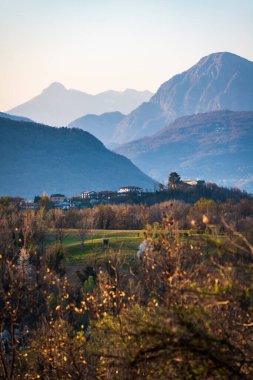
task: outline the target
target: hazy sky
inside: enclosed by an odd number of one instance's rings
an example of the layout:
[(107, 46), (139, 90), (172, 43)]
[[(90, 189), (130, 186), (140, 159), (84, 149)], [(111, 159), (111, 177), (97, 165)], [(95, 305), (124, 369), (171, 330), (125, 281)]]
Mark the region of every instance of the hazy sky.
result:
[(253, 61), (253, 0), (39, 0), (0, 0), (0, 110), (4, 111), (21, 103), (38, 94), (53, 81), (59, 81), (68, 88), (73, 88), (92, 93), (97, 93), (109, 89), (122, 90), (126, 88), (147, 89), (154, 91), (166, 80), (196, 63), (202, 56), (218, 51), (230, 51)]

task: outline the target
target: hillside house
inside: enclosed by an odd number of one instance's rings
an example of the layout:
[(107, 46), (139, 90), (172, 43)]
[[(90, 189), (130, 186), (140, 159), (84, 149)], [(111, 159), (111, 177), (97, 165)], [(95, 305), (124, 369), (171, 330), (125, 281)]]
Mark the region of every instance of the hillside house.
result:
[(189, 180), (187, 181), (182, 181), (184, 185), (185, 184), (191, 186), (198, 186), (196, 185), (200, 186), (205, 184), (205, 181), (203, 180)]
[(50, 197), (50, 201), (54, 203), (57, 202), (63, 202), (65, 199), (65, 195), (61, 194), (52, 194)]
[(97, 195), (98, 194), (94, 191), (85, 191), (87, 192), (82, 192), (81, 194), (81, 198), (84, 199), (94, 199)]
[(57, 208), (61, 209), (62, 210), (68, 210), (72, 207), (73, 207), (71, 203), (68, 201), (65, 201), (61, 202), (55, 202), (55, 203), (54, 207)]
[(119, 195), (120, 194), (135, 193), (140, 194), (143, 192), (143, 188), (135, 186), (123, 186), (125, 187), (121, 187), (118, 191)]
[(35, 205), (33, 201), (31, 200), (22, 200), (19, 205), (20, 208), (23, 209), (34, 209), (35, 207)]

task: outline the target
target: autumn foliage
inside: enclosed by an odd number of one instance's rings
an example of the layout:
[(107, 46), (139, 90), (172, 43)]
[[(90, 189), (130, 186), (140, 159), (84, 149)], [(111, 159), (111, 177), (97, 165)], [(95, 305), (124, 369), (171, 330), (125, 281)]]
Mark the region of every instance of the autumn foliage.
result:
[[(84, 281), (77, 285), (70, 282), (64, 272), (60, 258), (62, 254), (60, 240), (54, 248), (47, 248), (47, 231), (50, 215), (42, 212), (20, 211), (6, 206), (0, 209), (1, 224), (0, 257), (0, 379), (133, 379), (196, 379), (200, 380), (229, 379), (242, 379), (249, 380), (253, 378), (253, 346), (252, 342), (253, 314), (253, 249), (251, 242), (250, 222), (252, 217), (252, 204), (226, 204), (219, 208), (215, 202), (203, 200), (192, 206), (171, 203), (156, 208), (161, 211), (158, 218), (153, 217), (152, 222), (146, 224), (144, 235), (145, 248), (133, 266), (117, 252), (111, 252), (106, 261), (86, 270)], [(142, 211), (142, 217), (150, 222), (150, 211), (144, 207)], [(234, 219), (236, 212), (241, 218)]]

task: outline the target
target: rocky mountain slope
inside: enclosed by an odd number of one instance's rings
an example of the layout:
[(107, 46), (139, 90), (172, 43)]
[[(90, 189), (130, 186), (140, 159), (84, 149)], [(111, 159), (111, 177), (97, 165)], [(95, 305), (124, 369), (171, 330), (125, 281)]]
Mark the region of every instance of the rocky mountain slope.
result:
[(122, 143), (150, 135), (160, 130), (174, 120), (182, 116), (198, 113), (203, 113), (217, 110), (228, 109), (234, 111), (249, 111), (253, 110), (253, 62), (228, 52), (222, 52), (209, 55), (203, 58), (190, 69), (180, 74), (174, 76), (162, 85), (149, 101), (141, 105), (135, 110), (128, 115), (118, 124), (117, 129), (113, 137), (114, 142)]

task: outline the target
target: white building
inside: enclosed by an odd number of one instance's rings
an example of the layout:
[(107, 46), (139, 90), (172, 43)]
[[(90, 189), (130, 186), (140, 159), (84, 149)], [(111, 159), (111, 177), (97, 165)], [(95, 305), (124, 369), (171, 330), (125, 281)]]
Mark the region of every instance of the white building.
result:
[(50, 197), (50, 201), (53, 202), (63, 202), (65, 198), (65, 195), (61, 194), (52, 194)]
[(183, 183), (191, 186), (202, 185), (206, 184), (205, 183), (205, 181), (203, 180), (186, 180), (188, 181), (183, 181)]
[(94, 191), (88, 191), (90, 192), (85, 191), (87, 192), (82, 192), (81, 194), (81, 198), (84, 199), (92, 199), (98, 194)]
[(132, 193), (142, 193), (143, 191), (144, 190), (140, 187), (134, 186), (123, 186), (125, 187), (121, 187), (118, 191), (119, 194)]

